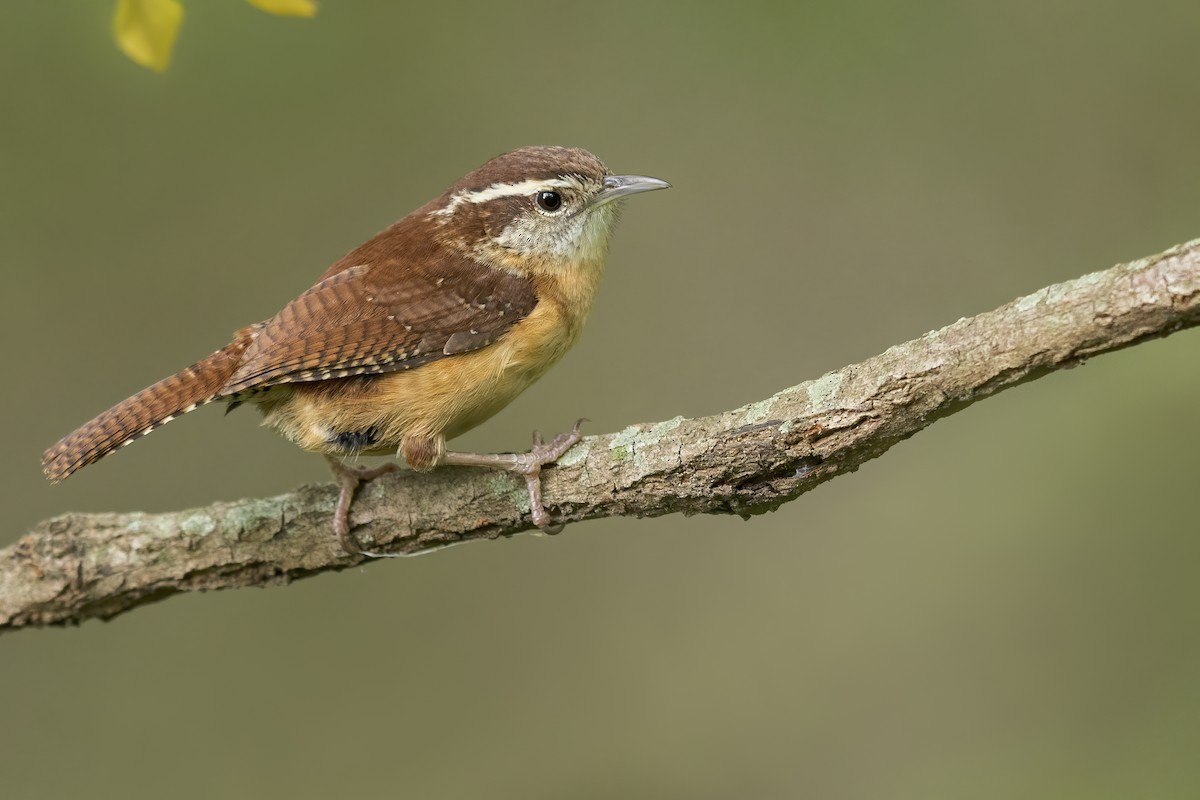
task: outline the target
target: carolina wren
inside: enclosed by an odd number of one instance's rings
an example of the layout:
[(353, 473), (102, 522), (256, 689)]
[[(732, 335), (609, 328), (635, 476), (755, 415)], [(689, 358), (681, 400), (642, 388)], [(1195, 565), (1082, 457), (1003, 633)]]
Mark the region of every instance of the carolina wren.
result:
[(474, 465), (510, 470), (527, 478), (533, 523), (553, 530), (540, 496), (540, 468), (556, 460), (580, 438), (579, 426), (545, 444), (536, 433), (532, 450), (518, 455), (447, 452), (445, 442), (490, 418), (558, 361), (578, 337), (593, 302), (621, 198), (670, 185), (652, 177), (611, 174), (600, 160), (582, 148), (526, 147), (495, 157), (330, 266), (316, 283), (269, 320), (237, 330), (232, 342), (199, 362), (117, 404), (54, 444), (42, 457), (45, 475), (56, 482), (180, 415), (219, 399), (233, 408), (247, 401), (259, 406), (265, 422), (304, 449), (325, 454), (341, 487), (333, 525), (345, 551), (361, 553), (350, 532), (348, 512), (358, 483), (395, 468), (393, 463), (374, 469), (344, 466), (341, 457), (400, 453), (413, 469), (424, 471), (441, 464)]

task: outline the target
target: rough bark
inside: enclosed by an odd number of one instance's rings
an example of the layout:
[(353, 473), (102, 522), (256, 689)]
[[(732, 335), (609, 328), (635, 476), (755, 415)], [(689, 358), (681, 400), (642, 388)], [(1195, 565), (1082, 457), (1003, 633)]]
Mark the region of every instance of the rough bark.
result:
[[(1095, 356), (1200, 324), (1200, 239), (1160, 254), (1048, 287), (992, 311), (953, 324), (750, 405), (713, 416), (636, 425), (610, 435), (587, 437), (544, 474), (545, 497), (556, 515), (567, 522), (602, 517), (710, 513), (752, 515), (767, 512), (833, 478), (851, 471), (936, 421), (998, 391)], [(68, 514), (45, 521), (0, 554), (0, 631), (109, 617), (182, 591), (282, 584), (316, 573), (355, 566), (365, 559), (344, 554), (331, 534), (330, 519), (337, 490), (325, 484), (266, 499), (245, 500), (166, 514)], [(427, 474), (388, 475), (362, 488), (351, 516), (359, 542), (373, 550), (412, 555), (474, 539), (505, 536), (531, 529), (524, 481), (511, 475), (465, 468), (441, 468)]]

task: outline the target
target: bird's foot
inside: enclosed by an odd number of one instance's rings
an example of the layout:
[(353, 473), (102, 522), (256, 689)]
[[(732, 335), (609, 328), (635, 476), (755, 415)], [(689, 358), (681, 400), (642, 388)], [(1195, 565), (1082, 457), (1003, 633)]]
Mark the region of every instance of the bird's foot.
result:
[(579, 419), (569, 432), (561, 433), (548, 443), (544, 442), (540, 432), (535, 431), (533, 435), (533, 445), (527, 453), (482, 454), (446, 452), (438, 463), (456, 465), (488, 467), (505, 470), (525, 477), (529, 494), (532, 520), (535, 525), (544, 532), (552, 535), (561, 532), (564, 524), (553, 524), (543, 503), (540, 474), (543, 467), (554, 463), (582, 438), (580, 427), (587, 419)]
[(378, 557), (382, 555), (363, 550), (350, 533), (349, 513), (355, 493), (361, 484), (372, 480), (382, 475), (396, 470), (399, 466), (394, 463), (386, 463), (377, 467), (348, 466), (332, 456), (326, 456), (334, 477), (339, 486), (340, 491), (333, 518), (333, 528), (343, 548), (348, 554)]
[(564, 523), (551, 523), (549, 515), (543, 504), (540, 475), (542, 467), (554, 463), (582, 438), (580, 428), (585, 419), (579, 419), (570, 431), (558, 434), (548, 443), (543, 442), (541, 432), (535, 431), (533, 435), (533, 445), (530, 451), (524, 455), (523, 468), (514, 468), (513, 471), (523, 475), (526, 479), (529, 492), (532, 518), (535, 525), (549, 536), (562, 532)]

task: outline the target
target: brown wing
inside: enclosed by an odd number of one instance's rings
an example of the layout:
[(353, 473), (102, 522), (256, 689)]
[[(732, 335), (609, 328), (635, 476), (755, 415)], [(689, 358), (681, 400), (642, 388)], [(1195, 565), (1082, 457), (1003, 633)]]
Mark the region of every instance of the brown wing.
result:
[(381, 373), (411, 368), (445, 357), (486, 347), (532, 311), (538, 299), (531, 283), (524, 278), (462, 258), (440, 259), (423, 269), (415, 269), (392, 257), (380, 263), (354, 266), (329, 275), (257, 329), (242, 362), (223, 390), (225, 395), (287, 383)]

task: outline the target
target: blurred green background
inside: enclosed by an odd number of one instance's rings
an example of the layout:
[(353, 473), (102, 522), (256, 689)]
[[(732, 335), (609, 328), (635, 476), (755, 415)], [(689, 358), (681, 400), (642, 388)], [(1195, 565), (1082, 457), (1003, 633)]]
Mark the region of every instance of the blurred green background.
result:
[[(586, 414), (590, 432), (732, 408), (1055, 282), (1200, 237), (1200, 4), (1183, 2), (442, 3), (326, 3), (313, 21), (276, 19), (235, 0), (193, 1), (168, 73), (139, 69), (112, 45), (108, 1), (0, 4), (0, 256), (7, 437), (0, 465), (10, 543), (38, 520), (68, 510), (169, 510), (328, 480), (323, 461), (258, 428), (254, 412), (200, 411), (54, 488), (38, 472), (41, 449), (95, 412), (218, 347), (235, 328), (271, 315), (347, 250), (494, 154), (527, 143), (589, 147), (616, 170), (663, 176), (676, 189), (630, 202), (588, 332), (567, 359), (502, 415), (458, 441), (469, 448), (521, 449), (531, 429), (559, 430)], [(0, 789), (6, 797), (836, 798), (1176, 798), (1200, 793), (1200, 593), (1196, 507), (1200, 334), (1190, 330), (1009, 391), (942, 422), (859, 471), (762, 518), (610, 520), (577, 525), (557, 539), (520, 537), (308, 580), (287, 588), (179, 597), (112, 621), (0, 638)]]

